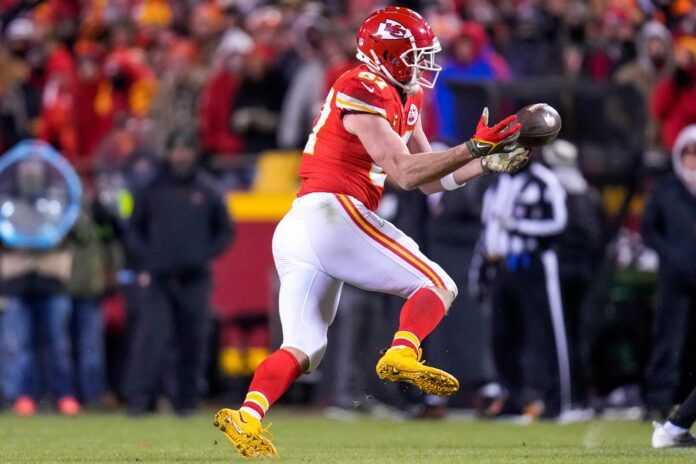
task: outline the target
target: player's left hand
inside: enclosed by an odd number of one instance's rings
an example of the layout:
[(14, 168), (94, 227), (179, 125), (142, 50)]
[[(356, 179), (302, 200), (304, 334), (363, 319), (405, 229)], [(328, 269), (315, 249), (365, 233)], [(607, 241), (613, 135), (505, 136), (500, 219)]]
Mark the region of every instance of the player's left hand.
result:
[(476, 158), (479, 158), (497, 153), (512, 152), (517, 146), (516, 141), (520, 134), (521, 125), (517, 120), (516, 115), (509, 116), (492, 127), (488, 127), (489, 119), (489, 112), (487, 106), (483, 111), (474, 135), (466, 144), (472, 156)]
[(527, 164), (530, 157), (530, 150), (521, 146), (518, 146), (512, 150), (513, 151), (497, 153), (487, 156), (481, 157), (481, 163), (484, 173), (514, 173), (518, 171)]

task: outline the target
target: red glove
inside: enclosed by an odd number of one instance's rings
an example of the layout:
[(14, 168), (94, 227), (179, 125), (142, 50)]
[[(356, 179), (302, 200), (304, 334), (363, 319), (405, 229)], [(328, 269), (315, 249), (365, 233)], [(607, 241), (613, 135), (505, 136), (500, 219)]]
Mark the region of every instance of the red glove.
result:
[(483, 111), (474, 135), (466, 144), (473, 157), (477, 158), (503, 152), (509, 152), (515, 149), (518, 145), (516, 141), (520, 134), (521, 124), (517, 122), (516, 115), (509, 116), (492, 127), (488, 127), (489, 112), (487, 106)]

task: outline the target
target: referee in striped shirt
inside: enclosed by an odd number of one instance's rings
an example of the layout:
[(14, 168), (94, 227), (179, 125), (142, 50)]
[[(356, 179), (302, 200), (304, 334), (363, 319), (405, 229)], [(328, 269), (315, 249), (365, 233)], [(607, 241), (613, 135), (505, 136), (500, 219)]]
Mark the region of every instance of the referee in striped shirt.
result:
[(556, 239), (564, 231), (567, 221), (566, 194), (555, 174), (540, 162), (531, 162), (527, 167), (513, 175), (501, 175), (485, 193), (482, 214), (484, 228), (480, 243), (486, 262), (495, 264), (496, 274), (491, 287), (491, 301), (493, 313), (493, 350), (498, 379), (509, 396), (503, 413), (521, 413), (533, 417), (554, 417), (570, 409), (571, 390), (569, 356), (559, 281), (558, 262), (553, 246)]

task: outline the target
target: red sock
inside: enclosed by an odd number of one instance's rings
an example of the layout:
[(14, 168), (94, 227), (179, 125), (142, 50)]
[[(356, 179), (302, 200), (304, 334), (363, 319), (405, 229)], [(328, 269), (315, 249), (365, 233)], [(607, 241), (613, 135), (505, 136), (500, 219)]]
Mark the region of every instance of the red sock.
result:
[(395, 335), (391, 346), (406, 346), (412, 348), (417, 354), (421, 341), (430, 334), (439, 323), (445, 315), (446, 311), (445, 307), (439, 296), (430, 290), (424, 288), (419, 290), (410, 298), (409, 298), (401, 309), (399, 330)]
[(301, 374), (301, 368), (295, 357), (287, 351), (280, 348), (263, 361), (256, 370), (244, 402), (241, 409), (256, 416), (262, 421), (267, 410), (288, 390), (291, 385)]

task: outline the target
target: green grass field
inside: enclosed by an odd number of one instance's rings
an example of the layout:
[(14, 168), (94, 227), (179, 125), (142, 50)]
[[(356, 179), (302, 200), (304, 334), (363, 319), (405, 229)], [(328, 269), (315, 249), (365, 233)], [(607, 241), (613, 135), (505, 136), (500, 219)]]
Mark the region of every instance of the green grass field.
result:
[[(269, 416), (282, 463), (505, 463), (696, 463), (696, 450), (652, 450), (649, 446), (651, 428), (648, 424), (633, 422), (596, 422), (563, 426), (543, 423), (526, 426), (509, 424), (462, 421), (440, 421), (389, 422), (366, 419), (350, 422), (336, 422), (321, 418), (281, 411)], [(65, 418), (48, 415), (25, 419), (8, 415), (0, 416), (0, 463), (47, 463), (58, 462), (91, 463), (224, 463), (242, 462), (225, 438), (212, 425), (212, 414), (183, 420), (167, 415), (141, 419), (130, 419), (118, 414), (93, 414), (75, 418)]]

